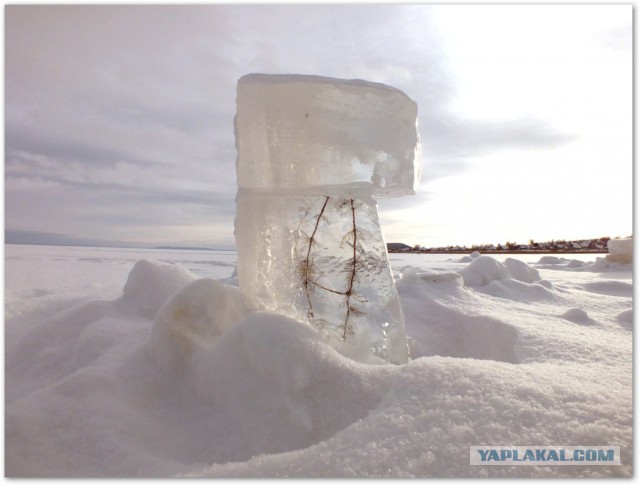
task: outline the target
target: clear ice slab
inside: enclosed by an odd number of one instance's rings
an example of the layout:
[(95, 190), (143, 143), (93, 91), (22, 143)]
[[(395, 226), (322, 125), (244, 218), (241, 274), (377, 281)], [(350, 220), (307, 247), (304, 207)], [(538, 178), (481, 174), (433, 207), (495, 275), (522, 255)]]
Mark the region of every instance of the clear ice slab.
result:
[(237, 114), (235, 122), (236, 134), (238, 185), (247, 188), (309, 188), (337, 185), (344, 187), (365, 183), (372, 186), (374, 197), (392, 197), (415, 194), (416, 185), (420, 177), (420, 164), (415, 163), (419, 146), (416, 125), (418, 105), (401, 91), (385, 85), (358, 80), (344, 80), (315, 76), (250, 74), (239, 79), (237, 90)]
[(236, 132), (238, 184), (236, 226), (235, 232), (238, 250), (238, 274), (240, 290), (253, 306), (272, 311), (309, 323), (321, 331), (338, 350), (358, 361), (403, 363), (409, 360), (403, 316), (378, 219), (375, 198), (413, 194), (421, 173), (418, 162), (419, 143), (416, 126), (417, 106), (404, 93), (384, 85), (355, 80), (342, 80), (313, 76), (252, 74), (238, 80)]

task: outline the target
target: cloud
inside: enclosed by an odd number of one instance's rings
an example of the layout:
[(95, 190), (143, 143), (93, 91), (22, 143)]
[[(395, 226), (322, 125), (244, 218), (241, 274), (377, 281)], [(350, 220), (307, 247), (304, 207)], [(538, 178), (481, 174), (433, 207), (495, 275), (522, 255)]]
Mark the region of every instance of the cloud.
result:
[[(425, 147), (425, 179), (429, 179), (466, 170), (475, 155), (514, 146), (526, 148), (555, 146), (571, 140), (540, 120), (467, 120), (452, 112), (449, 105), (455, 97), (455, 81), (450, 75), (429, 6), (410, 5), (114, 6), (6, 6), (5, 17), (6, 160), (7, 228), (55, 233), (58, 228), (78, 237), (98, 233), (103, 235), (136, 230), (139, 237), (152, 240), (154, 227), (161, 227), (157, 237), (166, 238), (172, 226), (181, 240), (187, 225), (193, 235), (197, 226), (232, 233), (236, 184), (233, 124), (236, 79), (250, 72), (315, 74), (343, 78), (362, 78), (396, 86), (418, 102), (422, 142)], [(395, 210), (417, 202), (413, 201), (391, 203)]]
[(449, 118), (430, 124), (425, 129), (428, 134), (423, 141), (423, 157), (425, 161), (423, 169), (423, 182), (446, 176), (452, 176), (472, 168), (474, 158), (506, 150), (551, 150), (559, 148), (578, 139), (579, 135), (555, 130), (550, 124), (531, 116), (510, 120), (473, 120), (450, 116)]
[(577, 134), (563, 133), (553, 129), (549, 124), (533, 117), (523, 117), (512, 120), (480, 120), (450, 119), (447, 125), (437, 127), (439, 138), (433, 137), (433, 143), (427, 144), (427, 149), (439, 157), (454, 158), (477, 155), (482, 155), (488, 152), (504, 149), (546, 149), (555, 148), (577, 139)]
[(88, 139), (79, 139), (71, 132), (53, 136), (45, 131), (35, 130), (33, 128), (15, 123), (7, 124), (5, 135), (5, 152), (9, 158), (7, 163), (16, 162), (10, 158), (19, 153), (31, 153), (50, 158), (63, 159), (70, 163), (81, 163), (86, 164), (88, 168), (105, 166), (112, 166), (120, 162), (125, 162), (142, 166), (155, 164), (153, 160), (145, 160), (138, 157), (133, 153), (112, 144), (106, 144), (98, 140), (93, 142)]
[(602, 41), (605, 46), (617, 51), (630, 52), (633, 44), (633, 30), (627, 25), (610, 29), (601, 35)]

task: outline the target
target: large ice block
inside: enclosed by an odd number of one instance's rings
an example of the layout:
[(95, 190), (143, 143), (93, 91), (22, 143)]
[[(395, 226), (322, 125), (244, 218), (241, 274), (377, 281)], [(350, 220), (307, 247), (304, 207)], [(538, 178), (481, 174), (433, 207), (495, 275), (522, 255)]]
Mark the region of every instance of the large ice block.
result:
[(316, 76), (251, 74), (240, 78), (237, 88), (236, 144), (238, 153), (237, 166), (239, 186), (253, 188), (308, 188), (308, 192), (317, 193), (316, 186), (346, 185), (363, 183), (372, 184), (375, 197), (413, 195), (420, 176), (420, 165), (417, 161), (418, 137), (416, 128), (417, 104), (401, 91), (385, 85), (358, 80), (342, 80)]
[(252, 74), (239, 79), (235, 126), (238, 176), (237, 211), (235, 232), (238, 251), (238, 277), (240, 289), (252, 306), (280, 313), (314, 325), (341, 352), (359, 361), (403, 363), (409, 359), (402, 310), (389, 264), (385, 243), (380, 229), (375, 198), (413, 194), (420, 175), (418, 159), (419, 144), (416, 126), (417, 107), (404, 93), (387, 86), (363, 81), (330, 79), (314, 76)]
[(386, 246), (379, 228), (377, 206), (374, 200), (366, 197), (359, 199), (319, 196), (265, 194), (240, 188), (237, 198), (236, 238), (239, 258), (238, 269), (240, 288), (255, 306), (310, 323), (333, 340), (353, 341), (356, 346), (366, 346), (367, 353), (385, 361), (401, 363), (407, 360), (403, 315), (387, 256)]

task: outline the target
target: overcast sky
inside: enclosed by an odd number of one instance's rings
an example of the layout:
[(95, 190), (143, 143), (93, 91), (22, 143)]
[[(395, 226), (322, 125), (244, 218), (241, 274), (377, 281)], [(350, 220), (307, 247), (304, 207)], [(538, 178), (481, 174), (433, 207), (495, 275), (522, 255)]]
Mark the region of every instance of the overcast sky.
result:
[(236, 81), (250, 72), (311, 74), (382, 82), (401, 89), (418, 103), (424, 175), (417, 196), (379, 202), (385, 239), (426, 246), (630, 235), (632, 230), (632, 7), (628, 5), (443, 5), (324, 5), (238, 6), (5, 6), (5, 227), (12, 240), (53, 243), (111, 241), (163, 244), (232, 246), (236, 184), (233, 124)]

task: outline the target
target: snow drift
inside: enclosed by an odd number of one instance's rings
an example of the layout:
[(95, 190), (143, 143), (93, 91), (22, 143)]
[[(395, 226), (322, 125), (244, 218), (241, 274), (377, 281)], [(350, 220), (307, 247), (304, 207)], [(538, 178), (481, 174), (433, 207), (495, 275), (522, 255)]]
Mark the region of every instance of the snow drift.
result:
[[(482, 255), (469, 264), (457, 262), (416, 265), (417, 260), (401, 261), (396, 270), (413, 360), (402, 366), (361, 364), (347, 358), (308, 325), (275, 314), (253, 311), (243, 300), (237, 288), (211, 278), (198, 278), (178, 265), (146, 260), (135, 263), (119, 299), (91, 300), (62, 309), (47, 300), (6, 320), (6, 475), (13, 477), (160, 477), (172, 476), (313, 477), (631, 476), (632, 440), (631, 293), (611, 282), (629, 284), (630, 270), (619, 265), (616, 281), (560, 263), (554, 269), (536, 268), (517, 260), (501, 262)], [(469, 445), (506, 444), (608, 444), (621, 446), (623, 466), (521, 467), (469, 467)]]
[(625, 264), (631, 263), (633, 258), (633, 238), (624, 238), (620, 239), (610, 239), (607, 244), (609, 254), (606, 258), (608, 261)]

